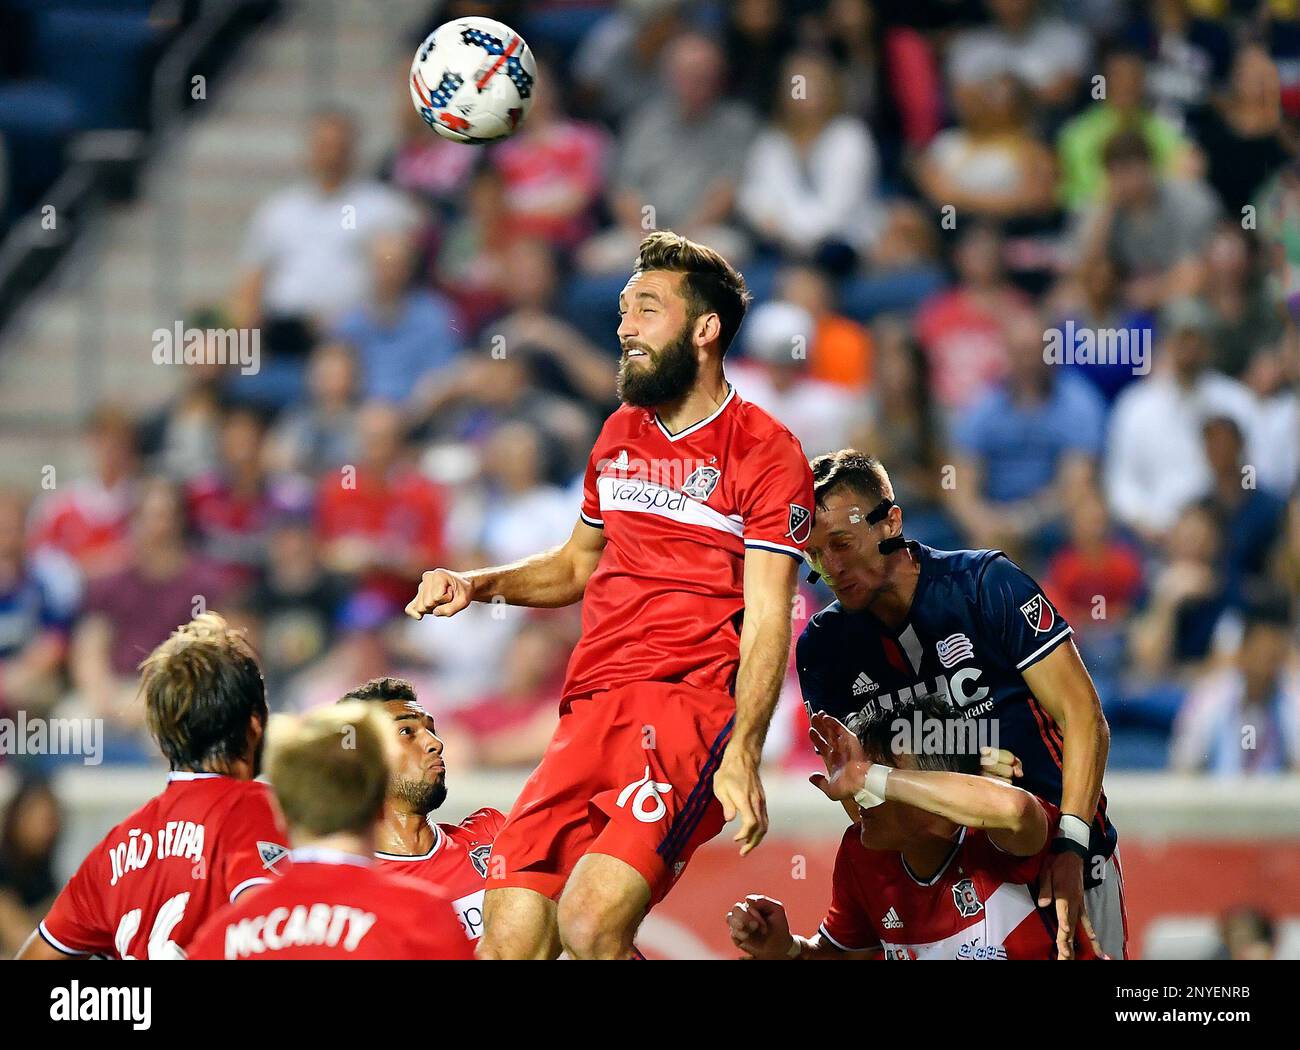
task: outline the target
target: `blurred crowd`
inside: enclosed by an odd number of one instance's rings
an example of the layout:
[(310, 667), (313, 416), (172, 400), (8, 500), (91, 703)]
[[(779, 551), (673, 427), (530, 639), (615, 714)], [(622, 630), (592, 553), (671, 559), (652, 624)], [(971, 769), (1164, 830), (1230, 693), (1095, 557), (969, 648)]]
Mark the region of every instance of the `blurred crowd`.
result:
[[(194, 309), (188, 327), (260, 331), (260, 371), (191, 365), (173, 399), (145, 418), (104, 406), (86, 425), (87, 473), (0, 499), (0, 708), (107, 718), (110, 761), (142, 760), (135, 664), (177, 624), (208, 607), (248, 626), (264, 661), (273, 709), (325, 704), (373, 675), (407, 676), (436, 716), (456, 768), (531, 765), (549, 737), (578, 610), (532, 611), (478, 604), (452, 620), (407, 621), (401, 614), (424, 568), (502, 563), (564, 541), (576, 519), (586, 454), (614, 400), (616, 298), (646, 231), (669, 228), (719, 248), (744, 271), (756, 300), (725, 365), (738, 391), (789, 425), (810, 456), (851, 444), (877, 454), (891, 472), (908, 535), (938, 547), (1000, 547), (1036, 576), (1073, 626), (1112, 727), (1111, 767), (1264, 774), (1300, 768), (1300, 672), (1296, 631), (1300, 572), (1300, 350), (1291, 316), (1300, 305), (1300, 8), (1283, 0), (1166, 0), (1051, 4), (1043, 0), (738, 0), (725, 4), (630, 0), (602, 5), (449, 3), (429, 20), (484, 13), (522, 28), (540, 63), (530, 117), (510, 141), (480, 149), (436, 138), (408, 102), (404, 73), (417, 40), (396, 42), (391, 151), (375, 172), (357, 166), (355, 122), (345, 109), (323, 108), (306, 127), (302, 177), (259, 204), (228, 300)], [(771, 761), (801, 766), (811, 757), (793, 678), (768, 745)], [(830, 595), (806, 586), (796, 606), (796, 630)], [(1125, 359), (1098, 363), (1087, 349), (1109, 339)]]

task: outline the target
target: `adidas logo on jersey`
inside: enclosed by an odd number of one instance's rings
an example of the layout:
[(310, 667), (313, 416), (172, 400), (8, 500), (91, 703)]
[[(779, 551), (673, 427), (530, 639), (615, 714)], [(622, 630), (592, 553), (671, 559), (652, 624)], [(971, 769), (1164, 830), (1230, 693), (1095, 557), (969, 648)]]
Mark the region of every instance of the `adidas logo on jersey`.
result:
[(629, 461), (629, 457), (626, 449), (622, 449), (611, 465), (613, 468), (619, 470), (628, 470), (630, 465)]
[(864, 672), (861, 672), (853, 684), (852, 693), (855, 697), (878, 690), (879, 685)]
[(883, 918), (882, 923), (883, 928), (893, 930), (902, 928), (904, 924), (898, 915), (895, 908), (891, 906)]

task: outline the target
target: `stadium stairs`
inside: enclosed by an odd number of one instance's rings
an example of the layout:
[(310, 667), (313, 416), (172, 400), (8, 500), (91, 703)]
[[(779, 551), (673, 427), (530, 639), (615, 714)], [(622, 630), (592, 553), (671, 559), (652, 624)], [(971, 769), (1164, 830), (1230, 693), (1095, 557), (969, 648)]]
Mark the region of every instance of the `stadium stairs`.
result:
[(357, 115), (362, 129), (360, 164), (372, 167), (392, 139), (400, 90), (393, 77), (409, 26), (428, 12), (424, 0), (295, 0), (247, 42), (203, 101), (196, 102), (161, 138), (137, 179), (137, 194), (128, 201), (91, 209), (75, 242), (46, 281), (21, 304), (0, 338), (0, 483), (34, 490), (44, 465), (54, 465), (61, 478), (86, 466), (78, 428), (94, 406), (107, 401), (141, 413), (162, 405), (181, 380), (180, 368), (153, 364), (151, 332), (183, 322), (195, 307), (226, 301), (233, 287), (241, 245), (253, 211), (267, 196), (301, 178), (307, 115), (332, 101), (340, 101)]

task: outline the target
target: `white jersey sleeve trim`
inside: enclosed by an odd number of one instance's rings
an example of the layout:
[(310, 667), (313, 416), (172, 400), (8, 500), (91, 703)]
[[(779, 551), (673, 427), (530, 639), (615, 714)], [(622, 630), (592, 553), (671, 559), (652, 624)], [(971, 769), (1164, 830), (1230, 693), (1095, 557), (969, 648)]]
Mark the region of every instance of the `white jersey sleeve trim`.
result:
[(786, 554), (801, 562), (804, 560), (802, 551), (795, 547), (764, 540), (744, 540), (744, 547), (767, 550), (773, 552)]
[(1017, 670), (1023, 670), (1031, 664), (1066, 637), (1072, 633), (1072, 627), (1067, 626), (1064, 630), (1052, 638), (1015, 666)]
[(255, 885), (268, 884), (273, 880), (265, 877), (254, 877), (245, 880), (236, 886), (232, 891), (229, 899), (233, 903), (239, 895), (245, 890)]
[(852, 948), (841, 943), (831, 936), (823, 923), (818, 929), (818, 933), (828, 941), (832, 946), (841, 951), (848, 952), (854, 952), (871, 950), (868, 948)]
[(90, 950), (83, 950), (74, 948), (64, 944), (53, 936), (49, 931), (43, 919), (38, 925), (38, 930), (42, 938), (54, 948), (64, 954), (74, 956), (82, 956), (91, 954)]

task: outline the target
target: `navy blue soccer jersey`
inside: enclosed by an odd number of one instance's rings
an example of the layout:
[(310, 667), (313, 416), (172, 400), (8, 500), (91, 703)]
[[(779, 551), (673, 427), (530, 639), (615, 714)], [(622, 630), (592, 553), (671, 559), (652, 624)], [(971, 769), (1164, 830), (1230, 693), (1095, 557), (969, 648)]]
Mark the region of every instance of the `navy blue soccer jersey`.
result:
[[(944, 693), (966, 718), (994, 720), (997, 746), (1010, 750), (1023, 761), (1024, 777), (1015, 782), (1056, 807), (1061, 802), (1063, 739), (1059, 726), (1026, 685), (1023, 672), (1067, 642), (1072, 630), (1035, 582), (1000, 551), (939, 551), (919, 544), (913, 549), (921, 570), (908, 618), (896, 631), (868, 612), (845, 610), (837, 600), (813, 616), (797, 642), (796, 662), (803, 698), (810, 712), (825, 711), (842, 721), (858, 711), (898, 711), (904, 718), (914, 697), (931, 693)], [(1114, 851), (1116, 835), (1106, 816), (1104, 792), (1092, 821), (1092, 852), (1108, 857)]]

